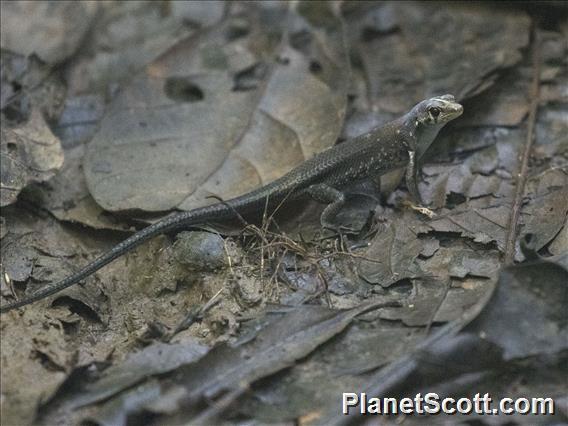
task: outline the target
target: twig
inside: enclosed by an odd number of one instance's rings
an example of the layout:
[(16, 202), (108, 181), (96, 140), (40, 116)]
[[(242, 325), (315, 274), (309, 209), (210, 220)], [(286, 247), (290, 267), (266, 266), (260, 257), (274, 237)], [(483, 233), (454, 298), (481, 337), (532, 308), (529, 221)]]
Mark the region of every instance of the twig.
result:
[(191, 421), (186, 425), (208, 425), (217, 423), (220, 417), (235, 401), (249, 390), (249, 386), (246, 382), (242, 382), (238, 386), (227, 393), (217, 400), (209, 402), (211, 405), (197, 416), (191, 419)]
[(534, 139), (534, 132), (536, 117), (540, 96), (540, 70), (541, 66), (540, 43), (540, 36), (535, 24), (533, 25), (532, 50), (532, 58), (533, 72), (531, 86), (529, 92), (530, 107), (529, 112), (526, 139), (519, 172), (517, 176), (516, 190), (510, 217), (504, 255), (504, 263), (509, 264), (513, 262), (515, 251), (515, 244), (517, 236), (518, 221), (527, 178), (528, 167), (528, 163)]
[(222, 288), (202, 306), (193, 308), (189, 312), (180, 324), (176, 328), (171, 334), (164, 336), (163, 341), (168, 343), (175, 336), (182, 331), (188, 329), (195, 321), (199, 319), (212, 307), (219, 301), (218, 297), (224, 289)]

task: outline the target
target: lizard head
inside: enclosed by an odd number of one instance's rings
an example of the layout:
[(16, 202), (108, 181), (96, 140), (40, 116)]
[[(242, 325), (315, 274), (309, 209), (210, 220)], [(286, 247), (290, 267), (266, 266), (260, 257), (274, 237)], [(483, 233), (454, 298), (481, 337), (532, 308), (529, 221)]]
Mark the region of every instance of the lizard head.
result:
[(459, 116), (463, 113), (463, 109), (462, 105), (458, 103), (452, 95), (444, 95), (435, 97), (422, 101), (413, 108), (414, 113), (417, 127), (421, 125), (426, 126), (438, 126), (443, 125)]
[(455, 99), (452, 95), (447, 94), (430, 98), (419, 103), (407, 114), (403, 118), (404, 124), (410, 131), (410, 135), (414, 134), (418, 143), (417, 148), (416, 147), (419, 159), (432, 143), (441, 128), (450, 121), (460, 116), (463, 112), (463, 107)]

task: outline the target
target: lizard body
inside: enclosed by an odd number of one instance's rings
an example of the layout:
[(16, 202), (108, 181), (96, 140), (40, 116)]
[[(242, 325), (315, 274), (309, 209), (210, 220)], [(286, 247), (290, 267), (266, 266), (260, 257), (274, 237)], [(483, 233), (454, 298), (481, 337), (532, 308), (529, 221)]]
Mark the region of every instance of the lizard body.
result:
[(210, 221), (220, 221), (235, 218), (235, 213), (246, 214), (274, 207), (281, 203), (309, 197), (327, 205), (321, 216), (322, 227), (333, 228), (331, 222), (346, 200), (340, 189), (360, 181), (376, 177), (403, 166), (407, 166), (406, 179), (410, 194), (420, 204), (420, 197), (417, 187), (417, 159), (430, 144), (440, 128), (463, 113), (463, 108), (450, 94), (422, 101), (400, 118), (343, 143), (332, 147), (307, 160), (277, 180), (241, 196), (223, 202), (181, 213), (168, 217), (137, 232), (75, 273), (24, 298), (0, 307), (1, 313), (35, 302), (77, 283), (145, 241), (158, 235)]

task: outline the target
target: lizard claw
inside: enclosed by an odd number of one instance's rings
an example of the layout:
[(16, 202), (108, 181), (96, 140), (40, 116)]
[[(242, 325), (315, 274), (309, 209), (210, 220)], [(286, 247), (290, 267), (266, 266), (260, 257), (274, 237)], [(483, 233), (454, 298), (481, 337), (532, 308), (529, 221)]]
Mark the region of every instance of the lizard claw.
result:
[(416, 205), (408, 201), (404, 203), (407, 207), (420, 213), (426, 216), (431, 219), (435, 216), (436, 216), (436, 213), (432, 210), (422, 205)]

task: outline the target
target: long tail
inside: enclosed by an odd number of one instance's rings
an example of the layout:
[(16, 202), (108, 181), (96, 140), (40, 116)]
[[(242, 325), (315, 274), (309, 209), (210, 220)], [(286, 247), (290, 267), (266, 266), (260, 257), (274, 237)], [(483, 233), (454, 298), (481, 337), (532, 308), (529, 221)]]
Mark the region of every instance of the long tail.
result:
[(93, 273), (140, 244), (155, 236), (177, 229), (200, 223), (212, 218), (221, 219), (228, 217), (234, 214), (231, 208), (221, 203), (180, 213), (162, 220), (139, 231), (120, 243), (104, 254), (78, 271), (64, 279), (52, 285), (49, 285), (30, 295), (20, 300), (5, 305), (0, 307), (0, 314), (7, 312), (34, 302), (56, 293), (79, 282)]

